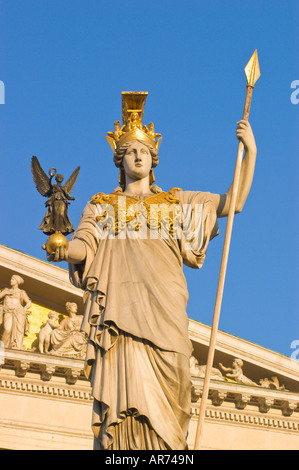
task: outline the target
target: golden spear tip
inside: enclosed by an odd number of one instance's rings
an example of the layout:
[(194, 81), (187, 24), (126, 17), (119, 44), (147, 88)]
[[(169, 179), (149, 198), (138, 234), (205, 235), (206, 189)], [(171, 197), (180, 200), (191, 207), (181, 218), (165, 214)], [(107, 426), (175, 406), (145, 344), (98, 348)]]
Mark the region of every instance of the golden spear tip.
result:
[(245, 70), (245, 74), (247, 79), (248, 86), (254, 87), (254, 85), (259, 78), (261, 74), (260, 75), (260, 71), (258, 59), (257, 50), (255, 50), (252, 56), (246, 66), (244, 70)]

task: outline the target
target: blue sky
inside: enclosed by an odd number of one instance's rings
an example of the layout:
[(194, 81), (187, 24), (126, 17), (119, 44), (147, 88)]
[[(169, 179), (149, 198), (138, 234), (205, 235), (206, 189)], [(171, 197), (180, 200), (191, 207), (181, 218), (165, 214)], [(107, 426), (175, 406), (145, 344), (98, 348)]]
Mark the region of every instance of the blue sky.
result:
[[(193, 1), (161, 0), (146, 1), (62, 0), (2, 0), (0, 4), (0, 80), (5, 84), (5, 105), (0, 105), (1, 217), (0, 243), (45, 260), (41, 247), (45, 237), (38, 227), (44, 215), (44, 200), (35, 189), (30, 170), (31, 155), (37, 155), (45, 170), (54, 167), (67, 178), (78, 164), (82, 167), (73, 194), (76, 198), (68, 212), (75, 227), (86, 203), (97, 191), (110, 192), (117, 186), (118, 172), (112, 161), (112, 153), (104, 135), (112, 129), (114, 121), (121, 118), (121, 91), (149, 91), (143, 122), (154, 122), (156, 131), (163, 135), (159, 165), (155, 171), (156, 181), (165, 191), (173, 187), (224, 193), (232, 182), (237, 149), (236, 123), (242, 116), (246, 87), (244, 67), (257, 47), (262, 76), (255, 86), (249, 119), (256, 138), (258, 153), (254, 182), (243, 212), (235, 217), (219, 329), (289, 356), (292, 352), (291, 343), (299, 338), (298, 303), (298, 214), (298, 125), (299, 105), (291, 103), (291, 82), (299, 80), (298, 53), (298, 1)], [(184, 269), (190, 293), (188, 312), (190, 317), (210, 325), (212, 321), (226, 222), (224, 218), (220, 223), (220, 235), (210, 243), (204, 267), (200, 270)]]

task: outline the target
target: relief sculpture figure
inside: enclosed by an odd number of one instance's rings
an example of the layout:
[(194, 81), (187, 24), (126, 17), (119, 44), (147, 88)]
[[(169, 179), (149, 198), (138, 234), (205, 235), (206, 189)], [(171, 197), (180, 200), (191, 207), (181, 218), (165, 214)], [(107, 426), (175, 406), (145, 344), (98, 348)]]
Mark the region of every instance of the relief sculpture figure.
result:
[(59, 328), (59, 324), (55, 323), (58, 319), (58, 313), (54, 311), (50, 311), (48, 315), (48, 319), (46, 323), (42, 325), (38, 336), (38, 343), (39, 351), (42, 353), (47, 353), (49, 350), (51, 343), (51, 334), (53, 329)]
[(4, 347), (16, 349), (23, 349), (23, 342), (25, 334), (28, 333), (29, 326), (27, 317), (30, 313), (28, 309), (31, 307), (31, 302), (26, 292), (18, 287), (25, 282), (19, 275), (13, 275), (10, 282), (11, 288), (4, 288), (0, 294), (0, 303), (2, 303), (2, 309), (3, 311), (1, 328), (2, 332), (1, 339), (3, 342)]
[(57, 328), (53, 328), (50, 334), (50, 342), (51, 348), (49, 352), (54, 355), (65, 356), (77, 358), (81, 358), (85, 357), (86, 347), (86, 340), (85, 335), (80, 329), (82, 322), (82, 315), (79, 315), (77, 311), (78, 309), (77, 304), (73, 302), (66, 302), (66, 309), (68, 316), (63, 319)]
[(234, 380), (239, 383), (241, 383), (247, 385), (252, 385), (256, 386), (257, 384), (243, 374), (243, 362), (240, 358), (235, 358), (232, 363), (232, 367), (226, 367), (219, 363), (219, 365), (224, 372), (226, 373), (226, 377), (227, 377)]
[[(87, 204), (68, 248), (58, 247), (47, 258), (52, 261), (68, 261), (71, 282), (84, 291), (85, 310), (81, 329), (88, 336), (85, 371), (91, 382), (93, 399), (92, 427), (94, 434), (94, 449), (127, 450), (182, 450), (187, 449), (187, 433), (190, 419), (191, 389), (190, 358), (192, 354), (192, 345), (188, 335), (188, 319), (186, 311), (188, 293), (182, 263), (192, 268), (201, 268), (205, 259), (209, 243), (218, 233), (217, 218), (227, 216), (232, 188), (223, 194), (174, 188), (164, 191), (155, 184), (154, 170), (159, 162), (158, 151), (162, 136), (153, 132), (153, 126), (143, 127), (142, 123), (146, 92), (122, 92), (123, 126), (121, 136), (109, 133), (107, 139), (113, 151), (113, 160), (119, 171), (119, 186), (109, 194), (97, 193)], [(245, 151), (237, 200), (236, 213), (242, 210), (252, 183), (256, 154), (255, 141), (249, 122), (242, 120), (237, 123), (237, 138), (244, 143)], [(57, 335), (60, 329), (55, 329), (52, 334)]]

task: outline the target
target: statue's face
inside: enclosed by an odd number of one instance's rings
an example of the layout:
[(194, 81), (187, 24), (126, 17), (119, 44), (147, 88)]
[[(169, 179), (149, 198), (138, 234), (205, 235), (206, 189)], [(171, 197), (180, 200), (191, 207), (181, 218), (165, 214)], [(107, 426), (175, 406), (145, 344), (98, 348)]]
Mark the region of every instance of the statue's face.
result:
[(63, 179), (64, 179), (62, 175), (61, 174), (57, 174), (56, 178), (55, 178), (57, 182), (58, 183), (62, 183)]
[(72, 303), (70, 307), (70, 312), (73, 313), (77, 313), (77, 305), (76, 303)]
[(19, 284), (18, 283), (18, 282), (16, 278), (14, 277), (16, 276), (12, 276), (10, 283), (12, 287)]
[(241, 367), (242, 363), (237, 359), (236, 358), (233, 362), (233, 367), (237, 368)]
[(135, 180), (142, 179), (149, 175), (152, 165), (152, 159), (151, 154), (147, 146), (146, 146), (140, 142), (136, 141), (129, 146), (123, 158), (123, 168), (126, 175)]

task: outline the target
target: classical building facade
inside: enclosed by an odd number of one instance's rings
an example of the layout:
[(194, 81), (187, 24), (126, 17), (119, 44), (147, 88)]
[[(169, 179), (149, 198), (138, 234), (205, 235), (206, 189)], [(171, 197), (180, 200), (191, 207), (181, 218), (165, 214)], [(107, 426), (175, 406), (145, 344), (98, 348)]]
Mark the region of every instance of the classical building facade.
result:
[[(93, 448), (93, 436), (91, 428), (92, 398), (90, 385), (84, 374), (84, 338), (79, 331), (80, 317), (83, 312), (83, 293), (70, 284), (67, 270), (0, 245), (0, 314), (1, 334), (6, 331), (6, 342), (0, 352), (0, 449), (67, 449), (88, 450)], [(299, 362), (226, 333), (219, 331), (202, 440), (202, 449), (261, 449), (270, 450), (275, 449), (292, 450), (299, 449)], [(189, 333), (194, 349), (190, 364), (193, 384), (191, 418), (188, 440), (191, 450), (194, 443), (210, 335), (210, 327), (190, 319), (189, 324)], [(17, 309), (25, 315), (14, 330), (8, 322), (10, 310)], [(23, 333), (21, 349), (18, 342)]]

